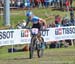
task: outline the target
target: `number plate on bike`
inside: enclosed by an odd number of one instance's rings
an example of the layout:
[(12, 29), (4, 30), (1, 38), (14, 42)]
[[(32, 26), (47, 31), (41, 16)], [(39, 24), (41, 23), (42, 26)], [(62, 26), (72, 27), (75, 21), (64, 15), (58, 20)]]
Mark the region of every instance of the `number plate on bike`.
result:
[(36, 28), (32, 28), (31, 33), (36, 35), (37, 33), (38, 35), (39, 30)]

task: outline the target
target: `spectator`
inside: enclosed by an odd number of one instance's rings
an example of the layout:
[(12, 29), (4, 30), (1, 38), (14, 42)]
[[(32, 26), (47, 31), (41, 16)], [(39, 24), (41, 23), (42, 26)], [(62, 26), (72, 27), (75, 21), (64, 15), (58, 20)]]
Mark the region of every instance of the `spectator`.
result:
[(69, 0), (70, 2), (70, 7), (72, 7), (73, 0)]
[(60, 6), (60, 2), (61, 1), (57, 0), (57, 5), (58, 9)]
[[(62, 21), (62, 26), (71, 26), (72, 24), (68, 16), (65, 16)], [(67, 42), (65, 44), (73, 45), (72, 44), (70, 39), (64, 41)]]
[(47, 9), (49, 6), (49, 0), (44, 0), (44, 4)]
[(34, 7), (35, 5), (35, 4), (34, 0), (30, 0), (31, 4), (31, 7)]
[(56, 15), (55, 18), (55, 23), (56, 27), (59, 27), (61, 24), (61, 19), (60, 15)]
[(56, 6), (56, 4), (57, 0), (53, 0), (54, 6), (55, 8)]
[(69, 0), (66, 0), (66, 4), (65, 2), (66, 6), (66, 10), (69, 11), (69, 8), (70, 4)]
[(35, 6), (40, 7), (41, 0), (35, 0), (34, 3), (35, 1)]
[(65, 1), (61, 0), (60, 1), (60, 6), (61, 10), (63, 7), (63, 3), (61, 3)]
[(54, 0), (54, 7), (56, 7), (54, 8), (59, 7), (59, 0)]
[(54, 2), (54, 0), (50, 0), (50, 5), (53, 6)]
[(15, 2), (16, 1), (12, 0), (11, 5), (11, 6), (15, 6)]
[(19, 6), (20, 8), (21, 3), (19, 0), (17, 3), (18, 8)]
[(74, 15), (73, 9), (71, 9), (70, 12), (70, 21), (72, 26), (75, 26), (75, 22)]
[(1, 0), (0, 2), (0, 6), (1, 8), (3, 4)]
[(41, 4), (43, 8), (44, 6), (44, 0), (41, 0)]
[(63, 25), (61, 26), (70, 26), (70, 21), (68, 16), (65, 16), (63, 19), (61, 24)]
[(30, 0), (25, 0), (25, 7), (29, 9), (30, 9)]
[[(61, 19), (60, 15), (56, 15), (55, 18), (55, 27), (61, 27)], [(60, 48), (61, 46), (62, 41), (56, 41), (56, 45), (55, 43), (56, 47), (56, 48)]]

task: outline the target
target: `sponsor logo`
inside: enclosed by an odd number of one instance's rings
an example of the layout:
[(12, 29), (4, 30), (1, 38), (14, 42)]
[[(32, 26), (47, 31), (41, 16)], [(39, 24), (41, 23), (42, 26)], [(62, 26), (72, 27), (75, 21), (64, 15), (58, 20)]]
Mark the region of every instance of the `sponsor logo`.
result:
[(63, 34), (75, 34), (75, 27), (70, 27), (68, 28), (63, 28)]
[(62, 33), (62, 28), (59, 28), (55, 29), (55, 35), (61, 35)]
[(48, 36), (49, 34), (49, 30), (42, 30), (41, 33), (42, 36)]
[(31, 35), (29, 34), (30, 32), (27, 28), (26, 30), (22, 30), (21, 33), (21, 37), (29, 37)]
[(65, 28), (66, 27), (62, 28), (59, 28), (55, 29), (55, 35), (59, 35), (68, 34), (75, 34), (75, 27), (69, 27)]
[(0, 40), (3, 39), (8, 39), (13, 38), (13, 35), (14, 31), (0, 31)]

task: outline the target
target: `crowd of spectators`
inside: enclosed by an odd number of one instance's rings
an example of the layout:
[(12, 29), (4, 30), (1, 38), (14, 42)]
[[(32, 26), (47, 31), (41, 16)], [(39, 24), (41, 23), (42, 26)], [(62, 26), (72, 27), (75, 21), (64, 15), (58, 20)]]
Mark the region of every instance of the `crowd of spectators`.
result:
[[(55, 18), (54, 24), (49, 24), (48, 27), (58, 27), (71, 26), (75, 26), (75, 21), (74, 12), (72, 8), (70, 10), (70, 17), (66, 14), (62, 19), (60, 15), (56, 15)], [(63, 43), (62, 41), (55, 41), (51, 43), (50, 46), (51, 47), (55, 48), (56, 47), (61, 47)], [(65, 46), (72, 45), (72, 41), (71, 43), (72, 40), (63, 40), (67, 43), (65, 44), (69, 44)], [(73, 41), (74, 41), (74, 40), (73, 39)]]
[[(65, 15), (62, 19), (60, 15), (56, 15), (55, 18), (54, 24), (51, 24), (56, 26), (53, 27), (67, 26), (75, 26), (75, 20), (73, 8), (71, 8), (70, 11), (70, 18), (66, 13)], [(51, 26), (51, 25), (50, 25), (50, 26)]]
[[(72, 7), (73, 0), (26, 0), (20, 1), (16, 0), (12, 0), (11, 2), (10, 0), (10, 6), (19, 7), (47, 7), (52, 6), (57, 7), (61, 7), (62, 8), (65, 4), (65, 6), (69, 6), (70, 5)], [(2, 6), (4, 6), (4, 3), (0, 0), (1, 7)]]

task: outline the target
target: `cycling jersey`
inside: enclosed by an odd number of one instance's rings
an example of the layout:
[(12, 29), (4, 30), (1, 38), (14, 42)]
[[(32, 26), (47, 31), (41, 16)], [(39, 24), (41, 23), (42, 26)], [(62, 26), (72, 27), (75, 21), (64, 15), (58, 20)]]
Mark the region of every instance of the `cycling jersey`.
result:
[(37, 24), (39, 21), (39, 17), (35, 16), (30, 20), (34, 23), (32, 24)]
[(40, 29), (41, 27), (40, 23), (39, 22), (39, 17), (35, 16), (34, 16), (30, 19), (28, 17), (27, 22), (30, 22), (31, 21), (33, 24), (32, 28), (36, 28)]
[(34, 24), (37, 24), (39, 21), (39, 17), (35, 16), (34, 16), (30, 19), (28, 17), (27, 21), (29, 22), (30, 21)]

